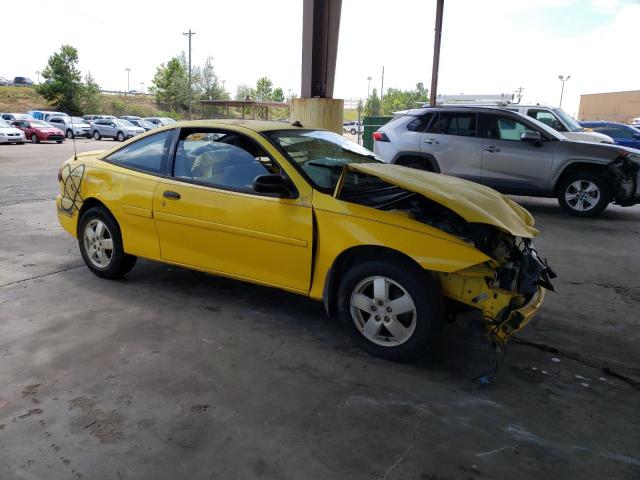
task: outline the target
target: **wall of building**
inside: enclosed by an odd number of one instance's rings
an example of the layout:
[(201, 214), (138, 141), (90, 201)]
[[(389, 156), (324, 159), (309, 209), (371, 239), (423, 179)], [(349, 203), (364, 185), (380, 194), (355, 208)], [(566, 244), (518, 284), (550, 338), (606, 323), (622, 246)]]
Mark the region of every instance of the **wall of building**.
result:
[(631, 91), (603, 93), (581, 95), (578, 117), (578, 120), (601, 120), (614, 121), (622, 123), (631, 123), (631, 118), (640, 117), (640, 90)]

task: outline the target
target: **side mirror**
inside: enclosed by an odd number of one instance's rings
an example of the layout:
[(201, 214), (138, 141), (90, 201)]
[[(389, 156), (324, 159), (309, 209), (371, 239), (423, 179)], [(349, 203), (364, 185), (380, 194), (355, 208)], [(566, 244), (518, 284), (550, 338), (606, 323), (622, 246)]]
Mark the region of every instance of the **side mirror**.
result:
[(256, 176), (253, 182), (253, 190), (257, 193), (274, 194), (280, 196), (287, 196), (291, 194), (291, 190), (285, 178), (278, 174), (267, 174)]
[(520, 135), (520, 140), (524, 142), (528, 142), (532, 143), (536, 146), (541, 146), (542, 144), (542, 137), (540, 133), (536, 131), (525, 131)]

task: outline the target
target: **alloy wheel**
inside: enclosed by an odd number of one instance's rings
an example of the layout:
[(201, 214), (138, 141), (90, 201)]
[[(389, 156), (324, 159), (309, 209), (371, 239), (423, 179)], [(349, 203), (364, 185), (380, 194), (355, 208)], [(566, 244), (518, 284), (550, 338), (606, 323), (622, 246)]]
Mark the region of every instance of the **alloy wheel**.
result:
[(106, 224), (100, 219), (95, 218), (86, 223), (83, 234), (84, 249), (88, 259), (94, 267), (101, 269), (107, 268), (111, 262), (113, 257), (113, 238), (111, 233)]
[(582, 212), (588, 211), (595, 207), (598, 203), (601, 195), (600, 190), (596, 184), (589, 180), (576, 180), (567, 186), (565, 190), (565, 201), (574, 210)]
[(358, 283), (353, 290), (350, 301), (351, 316), (356, 327), (366, 339), (378, 345), (390, 347), (394, 347), (402, 344), (409, 340), (415, 331), (417, 318), (417, 310), (413, 299), (406, 289), (392, 279), (382, 276), (373, 276), (365, 279)]

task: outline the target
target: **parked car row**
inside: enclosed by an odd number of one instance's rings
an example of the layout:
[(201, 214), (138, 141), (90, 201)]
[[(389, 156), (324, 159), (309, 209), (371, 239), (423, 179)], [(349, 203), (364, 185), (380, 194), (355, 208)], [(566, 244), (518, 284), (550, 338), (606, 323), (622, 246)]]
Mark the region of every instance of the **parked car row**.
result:
[[(152, 117), (144, 118), (136, 116), (123, 116), (119, 118), (112, 115), (85, 115), (81, 117), (73, 117), (63, 112), (53, 111), (31, 110), (26, 113), (0, 113), (0, 118), (7, 124), (7, 128), (14, 128), (23, 132), (24, 138), (9, 142), (9, 136), (4, 136), (0, 143), (23, 143), (28, 140), (36, 143), (43, 141), (54, 141), (61, 143), (66, 138), (84, 137), (99, 140), (106, 138), (122, 141), (155, 128), (175, 123), (173, 119), (166, 117)], [(13, 134), (10, 140), (14, 140)]]
[(530, 115), (502, 108), (478, 106), (441, 106), (397, 112), (393, 119), (373, 133), (375, 153), (387, 162), (467, 179), (509, 194), (557, 198), (561, 207), (570, 214), (585, 217), (596, 217), (612, 202), (622, 206), (628, 206), (640, 203), (640, 151), (621, 144), (588, 142), (571, 139)]
[(16, 76), (12, 81), (3, 77), (0, 77), (0, 86), (32, 86), (33, 82), (29, 77)]

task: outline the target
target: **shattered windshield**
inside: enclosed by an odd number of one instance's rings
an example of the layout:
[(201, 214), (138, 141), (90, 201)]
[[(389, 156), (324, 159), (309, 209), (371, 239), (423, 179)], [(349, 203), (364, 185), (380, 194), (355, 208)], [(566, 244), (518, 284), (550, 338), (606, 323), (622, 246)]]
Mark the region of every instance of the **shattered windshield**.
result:
[(331, 192), (335, 189), (345, 165), (352, 163), (378, 163), (382, 161), (370, 151), (334, 132), (322, 131), (284, 130), (282, 131), (265, 132), (266, 136), (278, 145), (290, 160), (298, 166), (315, 187), (322, 191)]

